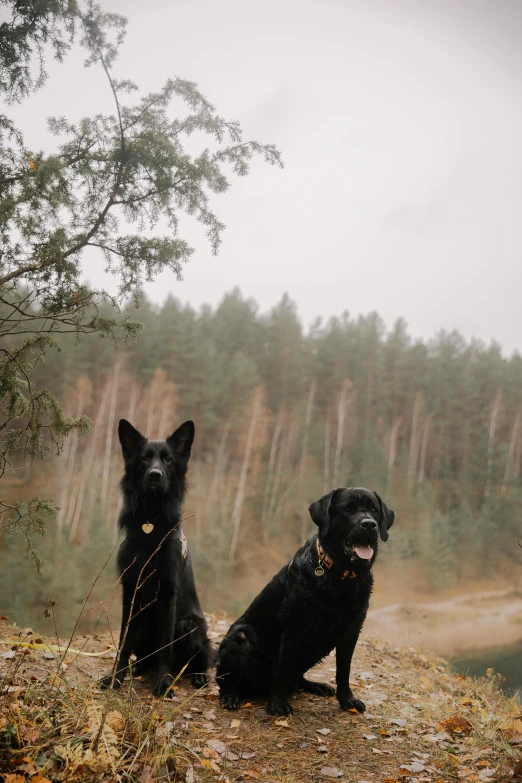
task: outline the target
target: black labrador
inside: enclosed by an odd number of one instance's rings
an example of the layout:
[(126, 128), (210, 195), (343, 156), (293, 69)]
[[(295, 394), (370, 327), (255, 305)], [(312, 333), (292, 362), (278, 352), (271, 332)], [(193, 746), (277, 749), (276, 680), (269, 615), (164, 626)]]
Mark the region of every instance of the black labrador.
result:
[[(349, 683), (351, 660), (368, 608), (373, 585), (372, 566), (377, 555), (378, 537), (385, 541), (395, 516), (376, 493), (363, 488), (341, 488), (332, 491), (310, 506), (309, 513), (320, 531), (306, 542), (254, 600), (245, 612), (230, 628), (220, 646), (217, 673), (221, 705), (227, 709), (238, 709), (241, 697), (268, 697), (267, 713), (274, 715), (288, 715), (293, 711), (289, 701), (292, 693), (298, 690), (325, 696), (336, 695), (342, 709), (363, 712), (366, 706), (353, 695)], [(331, 686), (305, 679), (304, 674), (336, 648), (336, 692)]]
[(157, 696), (172, 694), (173, 679), (185, 666), (184, 673), (192, 675), (192, 684), (199, 688), (207, 683), (211, 654), (206, 623), (196, 591), (190, 554), (182, 528), (182, 505), (186, 491), (186, 475), (195, 429), (192, 421), (186, 421), (165, 441), (152, 441), (142, 436), (128, 421), (121, 419), (118, 430), (125, 466), (121, 483), (123, 506), (119, 519), (119, 527), (126, 533), (118, 551), (118, 569), (123, 589), (122, 604), (122, 617), (119, 652), (114, 674), (103, 678), (102, 687), (120, 687), (129, 668), (129, 657), (134, 653), (138, 659), (131, 669), (136, 676), (152, 668), (154, 673), (153, 693)]

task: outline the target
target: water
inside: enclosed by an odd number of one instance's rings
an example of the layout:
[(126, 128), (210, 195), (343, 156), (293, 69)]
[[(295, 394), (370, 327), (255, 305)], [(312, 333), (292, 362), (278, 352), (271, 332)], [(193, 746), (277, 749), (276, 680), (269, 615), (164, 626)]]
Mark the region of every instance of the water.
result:
[(522, 696), (522, 643), (518, 643), (509, 647), (497, 650), (492, 650), (453, 660), (452, 664), (459, 673), (478, 677), (485, 676), (487, 669), (491, 668), (503, 675), (505, 679), (502, 685), (503, 691), (510, 696), (517, 694)]

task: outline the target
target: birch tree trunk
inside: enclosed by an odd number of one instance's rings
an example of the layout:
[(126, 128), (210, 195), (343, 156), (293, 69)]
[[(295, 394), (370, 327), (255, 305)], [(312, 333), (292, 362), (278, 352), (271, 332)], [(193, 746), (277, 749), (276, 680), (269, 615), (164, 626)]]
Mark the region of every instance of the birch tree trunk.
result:
[(263, 543), (267, 543), (269, 535), (269, 514), (271, 491), (273, 484), (274, 474), (277, 452), (282, 430), (283, 418), (283, 408), (280, 407), (277, 418), (271, 445), (269, 457), (263, 502), (261, 521), (263, 534)]
[(393, 423), (390, 435), (390, 440), (387, 472), (386, 489), (385, 496), (388, 497), (391, 490), (393, 477), (393, 471), (396, 458), (397, 448), (397, 444), (399, 429), (402, 423), (402, 417), (398, 417)]
[(112, 380), (109, 411), (106, 434), (105, 451), (102, 473), (101, 492), (100, 498), (101, 500), (100, 511), (102, 519), (105, 519), (107, 514), (107, 503), (113, 440), (116, 405), (119, 382), (120, 366), (120, 359), (118, 358), (115, 363)]
[(485, 499), (489, 496), (491, 486), (493, 462), (493, 447), (497, 420), (501, 405), (502, 395), (501, 390), (498, 389), (492, 408), (490, 420), (488, 441), (487, 460), (487, 475), (484, 494)]
[(328, 411), (325, 426), (324, 453), (323, 482), (323, 494), (327, 493), (329, 489), (330, 475), (331, 442), (331, 414), (329, 408)]
[[(91, 477), (93, 467), (98, 444), (110, 394), (110, 382), (105, 387), (95, 420), (90, 443), (83, 460), (82, 471), (77, 493), (74, 504), (74, 511), (70, 525), (69, 536), (71, 540), (78, 541), (82, 536), (80, 534), (80, 520), (82, 513), (85, 494), (87, 485)], [(81, 528), (83, 534), (88, 525), (90, 520), (84, 520)]]
[(347, 378), (343, 383), (338, 408), (338, 421), (336, 447), (334, 461), (333, 484), (334, 488), (339, 487), (340, 468), (344, 431), (348, 392), (350, 389), (352, 384)]
[(218, 487), (223, 483), (223, 478), (225, 473), (226, 457), (226, 446), (231, 425), (230, 419), (225, 425), (222, 431), (214, 465), (214, 469), (206, 506), (206, 513), (207, 521), (210, 517), (216, 499)]
[(430, 413), (425, 419), (421, 448), (421, 452), (420, 459), (418, 479), (419, 483), (423, 482), (425, 478), (425, 471), (427, 448), (431, 426), (432, 417)]
[(229, 564), (234, 561), (237, 549), (239, 538), (242, 510), (244, 499), (248, 470), (255, 431), (261, 408), (261, 391), (257, 389), (254, 393), (251, 418), (248, 431), (243, 460), (235, 502), (232, 514), (232, 536), (229, 553)]
[[(313, 407), (317, 385), (316, 379), (314, 379), (311, 384), (307, 401), (301, 456), (299, 471), (299, 491), (298, 496), (300, 499), (302, 492), (302, 487), (306, 471), (306, 465), (308, 450), (309, 432)], [(301, 546), (305, 543), (306, 539), (307, 517), (309, 516), (303, 514), (301, 517)]]
[(412, 488), (417, 464), (418, 442), (418, 422), (422, 399), (421, 391), (416, 393), (412, 418), (412, 422), (410, 442), (407, 481), (408, 494), (410, 493)]
[(506, 463), (503, 481), (501, 488), (501, 495), (505, 495), (509, 479), (509, 474), (512, 466), (520, 428), (520, 411), (518, 411), (516, 415), (512, 430), (508, 455)]

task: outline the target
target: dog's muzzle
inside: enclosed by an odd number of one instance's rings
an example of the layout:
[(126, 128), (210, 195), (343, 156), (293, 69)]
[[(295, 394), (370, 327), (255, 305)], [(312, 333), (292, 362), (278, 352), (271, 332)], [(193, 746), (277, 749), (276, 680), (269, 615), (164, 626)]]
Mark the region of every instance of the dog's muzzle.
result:
[(347, 542), (350, 549), (360, 560), (369, 561), (373, 557), (378, 536), (378, 527), (376, 521), (370, 517), (365, 517), (359, 521), (358, 527), (360, 534), (360, 539), (362, 539), (359, 543)]

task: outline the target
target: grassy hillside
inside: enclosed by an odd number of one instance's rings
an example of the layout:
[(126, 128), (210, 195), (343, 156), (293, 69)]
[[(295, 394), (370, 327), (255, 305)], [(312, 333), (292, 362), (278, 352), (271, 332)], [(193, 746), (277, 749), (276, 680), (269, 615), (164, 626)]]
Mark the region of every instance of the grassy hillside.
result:
[[(512, 780), (522, 738), (522, 722), (518, 705), (502, 696), (495, 676), (478, 682), (451, 672), (444, 660), (406, 648), (396, 648), (378, 641), (363, 639), (355, 652), (352, 687), (368, 708), (364, 715), (340, 711), (336, 700), (300, 694), (295, 697), (293, 717), (281, 720), (267, 716), (264, 703), (246, 703), (238, 713), (227, 713), (219, 707), (215, 681), (198, 693), (180, 678), (170, 701), (152, 698), (149, 683), (139, 680), (129, 681), (121, 692), (99, 692), (95, 681), (110, 670), (114, 654), (113, 639), (107, 634), (71, 638), (69, 651), (55, 649), (65, 641), (35, 636), (30, 629), (19, 629), (4, 622), (0, 627), (0, 765), (6, 783), (63, 781), (151, 783), (155, 781), (216, 782), (252, 781), (297, 783), (332, 779), (393, 783), (463, 781), (474, 783)], [(332, 655), (311, 672), (314, 679), (334, 682), (334, 660)], [(225, 632), (229, 621), (209, 616), (212, 640), (217, 643)]]

